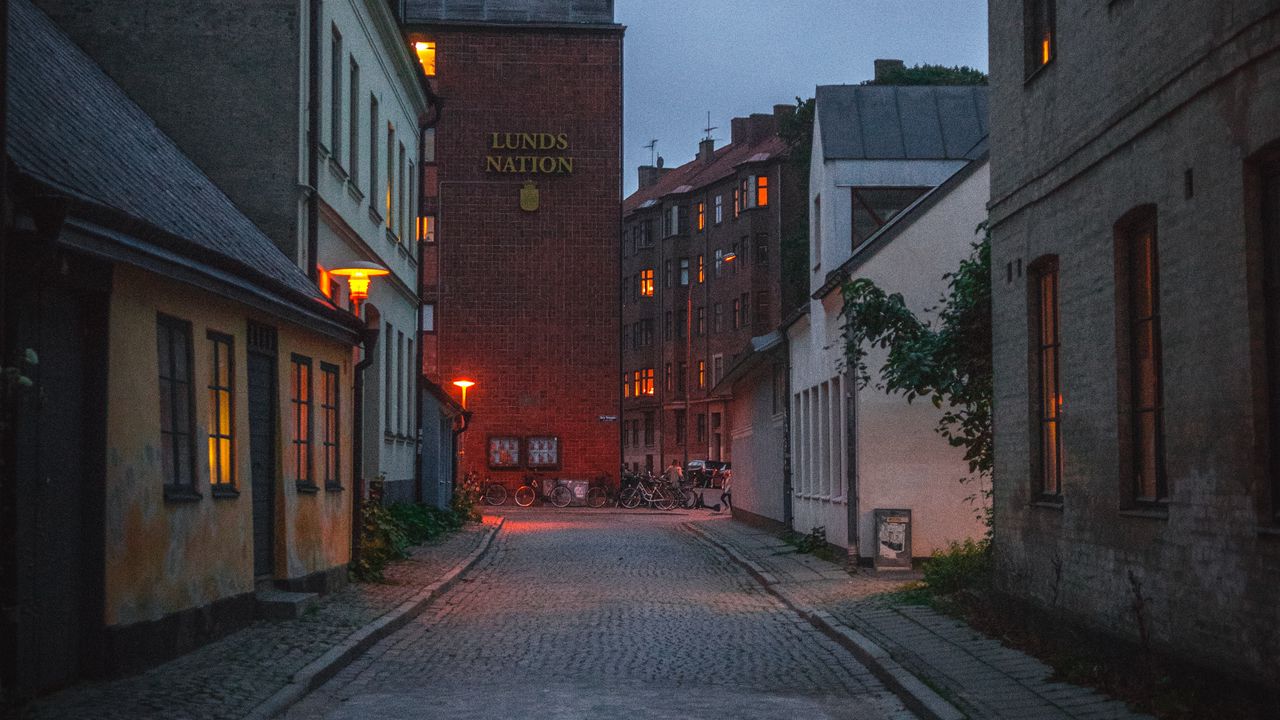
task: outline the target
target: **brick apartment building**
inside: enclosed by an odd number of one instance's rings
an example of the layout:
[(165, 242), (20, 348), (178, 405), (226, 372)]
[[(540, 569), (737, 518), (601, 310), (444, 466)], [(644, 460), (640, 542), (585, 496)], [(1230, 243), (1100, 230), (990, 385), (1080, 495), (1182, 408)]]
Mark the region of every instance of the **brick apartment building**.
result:
[(622, 327), (623, 461), (630, 468), (659, 468), (677, 459), (682, 465), (693, 459), (730, 460), (727, 396), (711, 391), (752, 340), (778, 327), (781, 315), (781, 237), (786, 220), (803, 211), (804, 198), (796, 196), (785, 142), (777, 135), (779, 118), (795, 108), (779, 104), (772, 113), (732, 119), (730, 144), (715, 150), (713, 139), (702, 140), (696, 159), (675, 168), (639, 167), (639, 189), (624, 201), (622, 237)]
[(1280, 9), (1273, 0), (1179, 2), (1177, 22), (1155, 3), (991, 2), (991, 229), (993, 278), (995, 470), (995, 549), (1005, 587), (1086, 622), (1245, 677), (1280, 682), (1280, 511), (1280, 291), (1280, 123)]
[(487, 0), (465, 4), (410, 0), (402, 8), (404, 27), (442, 100), (443, 111), (424, 152), (425, 251), (422, 290), (427, 309), (423, 328), (424, 374), (454, 392), (454, 380), (473, 380), (466, 402), (474, 416), (462, 440), (462, 467), (515, 481), (527, 470), (543, 470), (567, 477), (615, 476), (619, 466), (617, 310), (618, 255), (614, 245), (620, 214), (621, 183), (622, 27), (614, 22), (611, 0), (530, 3), (513, 0)]

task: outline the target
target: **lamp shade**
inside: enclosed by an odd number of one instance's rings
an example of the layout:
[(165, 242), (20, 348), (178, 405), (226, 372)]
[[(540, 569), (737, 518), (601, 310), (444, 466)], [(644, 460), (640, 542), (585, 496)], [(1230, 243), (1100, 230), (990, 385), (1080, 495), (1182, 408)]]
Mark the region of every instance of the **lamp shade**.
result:
[(344, 276), (348, 278), (350, 293), (352, 298), (358, 300), (367, 297), (370, 278), (387, 275), (391, 272), (385, 267), (369, 261), (354, 261), (328, 271), (331, 275)]

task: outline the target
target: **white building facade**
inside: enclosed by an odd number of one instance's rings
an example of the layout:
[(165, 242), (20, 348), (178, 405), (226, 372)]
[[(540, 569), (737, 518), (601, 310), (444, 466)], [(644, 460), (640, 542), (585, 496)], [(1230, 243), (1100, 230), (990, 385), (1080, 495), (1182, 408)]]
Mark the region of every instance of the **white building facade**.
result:
[[(949, 541), (982, 534), (974, 507), (964, 501), (975, 489), (957, 481), (968, 473), (962, 455), (934, 432), (939, 414), (928, 402), (912, 405), (871, 385), (859, 391), (844, 356), (841, 283), (848, 278), (869, 277), (889, 293), (900, 292), (917, 314), (937, 304), (945, 289), (944, 273), (954, 271), (975, 240), (973, 232), (985, 216), (988, 184), (985, 160), (980, 161), (986, 132), (986, 88), (976, 87), (821, 86), (817, 89), (810, 183), (810, 302), (807, 311), (785, 328), (789, 356), (791, 505), (793, 528), (802, 533), (822, 526), (828, 541), (868, 560), (874, 557), (874, 509), (911, 509), (914, 556), (926, 556)], [(867, 359), (867, 367), (875, 371), (884, 357), (873, 352)]]

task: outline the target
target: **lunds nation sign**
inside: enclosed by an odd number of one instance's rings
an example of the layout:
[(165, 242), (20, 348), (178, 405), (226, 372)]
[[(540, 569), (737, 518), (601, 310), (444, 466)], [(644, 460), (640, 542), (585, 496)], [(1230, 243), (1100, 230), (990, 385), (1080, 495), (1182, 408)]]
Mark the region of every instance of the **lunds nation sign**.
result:
[(525, 174), (573, 174), (574, 158), (563, 153), (570, 147), (566, 133), (531, 133), (487, 132), (489, 154), (485, 158), (485, 172)]

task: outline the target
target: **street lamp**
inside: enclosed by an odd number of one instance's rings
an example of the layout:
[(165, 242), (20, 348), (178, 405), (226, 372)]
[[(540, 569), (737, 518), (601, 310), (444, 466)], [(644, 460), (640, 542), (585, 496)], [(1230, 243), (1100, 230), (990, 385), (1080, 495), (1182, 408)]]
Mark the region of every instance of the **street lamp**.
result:
[(360, 304), (368, 295), (368, 290), (371, 278), (388, 275), (390, 271), (385, 267), (369, 261), (355, 261), (329, 271), (331, 275), (344, 276), (348, 278), (349, 290), (349, 295), (352, 302), (352, 310), (355, 315), (360, 316)]
[(466, 403), (467, 389), (475, 385), (474, 381), (466, 379), (459, 379), (452, 382), (452, 384), (460, 388), (462, 393), (461, 404), (464, 411), (466, 408)]

